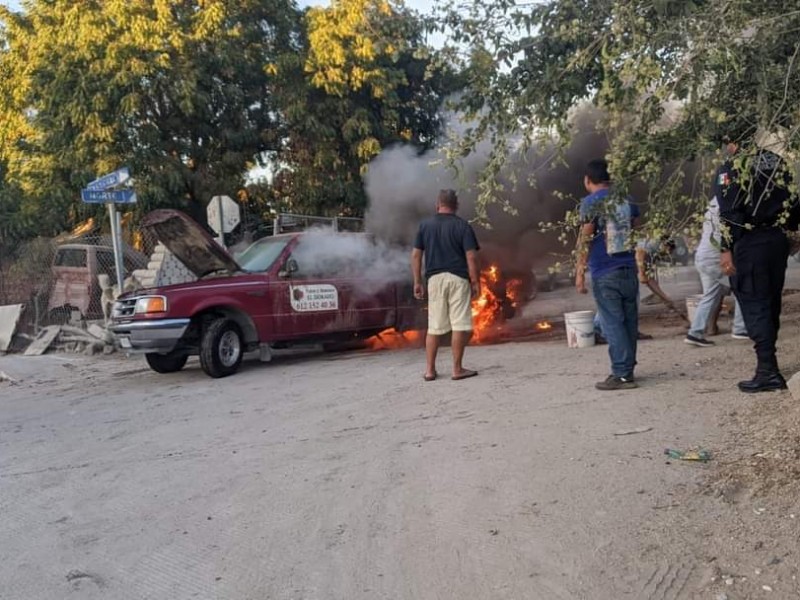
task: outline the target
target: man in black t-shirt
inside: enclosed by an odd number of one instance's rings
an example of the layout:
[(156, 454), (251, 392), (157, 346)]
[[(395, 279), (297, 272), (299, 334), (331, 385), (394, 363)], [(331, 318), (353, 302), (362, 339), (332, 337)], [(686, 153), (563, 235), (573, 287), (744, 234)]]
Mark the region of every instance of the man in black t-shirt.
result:
[(436, 360), (441, 337), (452, 332), (453, 380), (459, 380), (475, 376), (478, 372), (463, 368), (462, 362), (464, 353), (472, 332), (471, 298), (480, 296), (480, 284), (477, 254), (479, 247), (474, 231), (468, 222), (457, 216), (458, 202), (456, 193), (452, 190), (442, 190), (439, 194), (436, 207), (437, 215), (421, 222), (412, 253), (412, 268), (414, 279), (414, 295), (418, 300), (424, 297), (422, 274), (423, 255), (425, 260), (425, 274), (428, 286), (428, 327), (426, 339), (427, 366), (424, 378), (427, 382), (437, 379)]

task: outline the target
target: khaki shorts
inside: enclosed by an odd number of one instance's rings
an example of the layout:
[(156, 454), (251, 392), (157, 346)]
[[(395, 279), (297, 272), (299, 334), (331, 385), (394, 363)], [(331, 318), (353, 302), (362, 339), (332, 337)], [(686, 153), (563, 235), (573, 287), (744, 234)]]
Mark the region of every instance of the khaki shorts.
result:
[(443, 335), (453, 331), (472, 331), (471, 288), (469, 281), (447, 272), (434, 275), (428, 280), (428, 328), (427, 333), (431, 335)]

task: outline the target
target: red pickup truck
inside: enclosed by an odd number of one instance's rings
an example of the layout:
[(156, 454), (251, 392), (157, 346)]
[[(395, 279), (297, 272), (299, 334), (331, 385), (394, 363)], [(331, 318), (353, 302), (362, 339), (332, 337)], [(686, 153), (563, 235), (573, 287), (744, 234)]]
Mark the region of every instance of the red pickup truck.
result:
[(113, 307), (111, 328), (121, 347), (135, 353), (144, 353), (150, 367), (161, 374), (181, 370), (190, 355), (199, 355), (202, 369), (212, 377), (225, 377), (238, 371), (244, 352), (260, 350), (262, 360), (269, 360), (272, 348), (302, 343), (339, 343), (368, 338), (390, 327), (402, 331), (426, 329), (424, 307), (414, 300), (409, 268), (399, 269), (395, 259), (393, 272), (386, 266), (385, 249), (366, 234), (305, 232), (277, 235), (258, 240), (235, 259), (189, 217), (176, 210), (157, 210), (146, 216), (142, 224), (199, 278), (195, 282), (143, 290), (121, 296)]

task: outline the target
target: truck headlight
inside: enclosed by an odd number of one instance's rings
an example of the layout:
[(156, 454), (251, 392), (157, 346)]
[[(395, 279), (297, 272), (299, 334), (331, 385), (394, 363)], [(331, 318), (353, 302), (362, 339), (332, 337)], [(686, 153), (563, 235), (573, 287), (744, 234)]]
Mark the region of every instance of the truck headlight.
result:
[(167, 299), (163, 296), (146, 296), (137, 299), (134, 312), (137, 314), (162, 313), (167, 312)]

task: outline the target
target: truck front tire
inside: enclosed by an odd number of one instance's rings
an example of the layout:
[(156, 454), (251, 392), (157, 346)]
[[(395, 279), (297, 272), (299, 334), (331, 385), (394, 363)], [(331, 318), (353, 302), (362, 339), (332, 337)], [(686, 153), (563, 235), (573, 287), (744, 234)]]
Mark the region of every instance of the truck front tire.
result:
[(155, 372), (165, 374), (180, 371), (185, 365), (189, 355), (172, 353), (166, 354), (148, 353), (144, 356), (150, 368)]
[(208, 324), (203, 331), (200, 346), (200, 364), (204, 372), (214, 378), (226, 377), (237, 372), (241, 363), (244, 352), (244, 342), (241, 330), (235, 322), (224, 318), (218, 318)]

